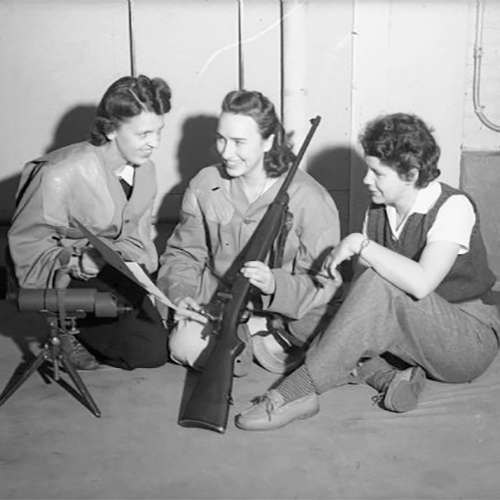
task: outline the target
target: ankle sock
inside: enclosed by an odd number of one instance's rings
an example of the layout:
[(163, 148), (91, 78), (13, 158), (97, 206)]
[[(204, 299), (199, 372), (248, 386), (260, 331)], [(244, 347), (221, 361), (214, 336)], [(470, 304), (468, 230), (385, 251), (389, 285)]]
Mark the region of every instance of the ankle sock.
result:
[(293, 401), (307, 396), (316, 392), (312, 379), (305, 364), (302, 364), (298, 369), (293, 372), (280, 383), (275, 389), (283, 396), (285, 405)]

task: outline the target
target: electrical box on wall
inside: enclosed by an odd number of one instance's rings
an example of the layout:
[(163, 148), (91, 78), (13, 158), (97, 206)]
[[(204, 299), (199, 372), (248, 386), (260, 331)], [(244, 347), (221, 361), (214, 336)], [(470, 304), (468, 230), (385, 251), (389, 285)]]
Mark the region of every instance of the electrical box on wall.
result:
[(496, 289), (500, 291), (500, 244), (499, 240), (500, 230), (500, 151), (467, 151), (462, 153), (461, 161), (460, 188), (472, 196), (476, 203), (480, 214), (482, 233), (488, 254), (490, 267), (497, 277)]

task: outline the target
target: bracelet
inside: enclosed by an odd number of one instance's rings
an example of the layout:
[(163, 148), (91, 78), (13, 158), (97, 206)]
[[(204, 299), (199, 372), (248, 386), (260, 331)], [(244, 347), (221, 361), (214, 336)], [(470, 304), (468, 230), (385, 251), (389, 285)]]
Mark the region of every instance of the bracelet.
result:
[(364, 249), (370, 244), (371, 240), (367, 237), (365, 237), (362, 241), (358, 250), (357, 255), (360, 256)]

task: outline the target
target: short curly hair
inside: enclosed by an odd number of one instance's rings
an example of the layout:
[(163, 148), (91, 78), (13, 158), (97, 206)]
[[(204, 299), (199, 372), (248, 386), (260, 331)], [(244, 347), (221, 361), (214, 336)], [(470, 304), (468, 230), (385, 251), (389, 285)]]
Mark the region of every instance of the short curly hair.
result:
[(440, 175), (440, 171), (437, 165), (440, 157), (440, 148), (432, 134), (433, 130), (420, 118), (413, 114), (395, 113), (381, 116), (369, 122), (361, 134), (359, 139), (366, 156), (372, 156), (378, 158), (383, 164), (392, 168), (404, 179), (409, 179), (412, 169), (419, 171), (415, 186), (419, 188), (425, 187)]
[(96, 146), (101, 146), (109, 141), (108, 134), (117, 130), (121, 123), (146, 111), (161, 115), (168, 113), (171, 108), (171, 99), (172, 93), (168, 84), (161, 78), (151, 78), (141, 75), (137, 77), (126, 76), (117, 80), (107, 89), (98, 106), (90, 131), (90, 142)]
[(274, 134), (274, 140), (270, 151), (265, 154), (264, 161), (264, 169), (269, 177), (279, 177), (282, 173), (286, 172), (295, 159), (295, 155), (292, 151), (292, 146), (278, 117), (276, 112), (275, 107), (268, 97), (264, 96), (261, 92), (245, 90), (236, 90), (228, 93), (225, 97), (222, 104), (222, 112), (226, 112), (248, 116), (254, 119), (258, 127), (260, 133), (263, 139), (267, 139)]

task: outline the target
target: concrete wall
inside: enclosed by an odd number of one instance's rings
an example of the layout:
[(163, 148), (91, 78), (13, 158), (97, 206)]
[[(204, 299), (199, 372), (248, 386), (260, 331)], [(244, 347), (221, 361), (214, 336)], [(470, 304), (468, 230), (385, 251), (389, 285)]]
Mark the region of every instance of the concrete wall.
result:
[[(228, 91), (237, 88), (242, 73), (245, 87), (259, 89), (269, 95), (280, 108), (293, 91), (300, 93), (301, 113), (284, 115), (286, 127), (300, 139), (309, 118), (319, 114), (323, 119), (303, 166), (330, 190), (340, 207), (344, 233), (359, 226), (366, 198), (360, 182), (365, 168), (356, 142), (359, 129), (370, 119), (383, 112), (400, 111), (416, 112), (434, 127), (442, 148), (442, 180), (456, 186), (460, 183), (461, 150), (489, 151), (498, 149), (498, 135), (480, 124), (471, 106), (473, 50), (476, 2), (461, 0), (428, 1), (406, 0), (284, 0), (157, 0), (1, 0), (0, 5), (0, 105), (4, 116), (0, 128), (3, 143), (0, 176), (0, 221), (8, 222), (19, 174), (25, 162), (47, 151), (85, 138), (92, 112), (106, 86), (121, 75), (130, 74), (132, 56), (138, 73), (164, 77), (174, 89), (173, 111), (167, 116), (163, 142), (154, 157), (158, 168), (159, 195), (156, 208), (158, 221), (175, 221), (182, 193), (190, 177), (213, 159), (212, 136), (221, 100)], [(485, 110), (491, 119), (500, 121), (500, 101), (497, 96), (500, 73), (500, 6), (493, 0), (485, 1), (483, 92)], [(282, 44), (281, 18), (283, 13), (289, 30), (293, 28), (304, 43), (294, 50)], [(291, 69), (299, 69), (302, 80), (294, 89), (286, 78)], [(238, 34), (238, 5), (240, 9), (243, 60), (239, 59)], [(133, 53), (130, 49), (129, 5), (132, 9)]]
[[(482, 41), (479, 46), (482, 54), (480, 67), (481, 71), (481, 78), (479, 87), (480, 103), (484, 116), (496, 126), (500, 128), (500, 2), (490, 0), (483, 2), (483, 18)], [(469, 17), (468, 40), (466, 66), (466, 79), (464, 100), (463, 140), (462, 145), (463, 151), (498, 151), (500, 143), (499, 132), (490, 129), (481, 122), (474, 110), (473, 102), (474, 49), (476, 34), (476, 6), (474, 2)]]

